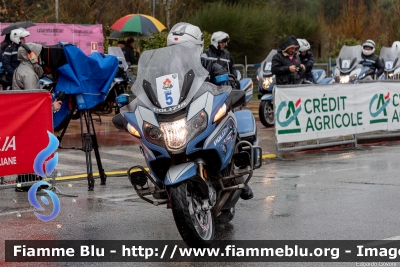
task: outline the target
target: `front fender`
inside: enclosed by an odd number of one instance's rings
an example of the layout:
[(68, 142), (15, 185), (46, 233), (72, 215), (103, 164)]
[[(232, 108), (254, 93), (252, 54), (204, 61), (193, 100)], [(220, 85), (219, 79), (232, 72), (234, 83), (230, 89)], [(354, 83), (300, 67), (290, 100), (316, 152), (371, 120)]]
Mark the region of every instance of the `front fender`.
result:
[(260, 100), (262, 101), (271, 100), (272, 102), (273, 96), (272, 94), (264, 94), (261, 98)]
[(164, 184), (167, 186), (174, 185), (191, 178), (195, 176), (196, 176), (197, 170), (198, 165), (196, 163), (192, 162), (186, 162), (188, 163), (184, 163), (170, 167), (170, 169), (168, 170), (164, 180)]

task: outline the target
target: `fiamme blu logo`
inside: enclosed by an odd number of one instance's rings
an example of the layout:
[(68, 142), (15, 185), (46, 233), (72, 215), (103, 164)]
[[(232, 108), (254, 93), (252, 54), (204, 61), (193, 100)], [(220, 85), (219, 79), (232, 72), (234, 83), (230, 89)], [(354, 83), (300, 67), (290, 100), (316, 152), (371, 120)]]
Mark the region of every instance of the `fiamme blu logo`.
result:
[[(49, 143), (47, 147), (40, 152), (39, 152), (34, 161), (34, 169), (35, 173), (41, 177), (49, 177), (54, 170), (58, 162), (58, 153), (54, 153), (57, 150), (59, 143), (58, 139), (51, 133), (47, 131), (49, 139)], [(59, 214), (60, 210), (60, 202), (56, 194), (49, 190), (43, 190), (50, 198), (53, 204), (53, 208), (52, 212), (48, 215), (44, 215), (37, 212), (34, 213), (40, 220), (45, 221), (49, 221), (55, 218)], [(43, 185), (51, 186), (47, 181), (41, 181), (36, 183), (29, 189), (28, 194), (28, 199), (31, 205), (40, 211), (44, 211), (45, 209), (38, 201), (36, 196), (39, 188)], [(45, 196), (41, 196), (41, 201), (46, 205), (50, 204), (49, 200)], [(46, 159), (54, 154), (53, 158), (46, 161)]]
[(387, 123), (388, 121), (388, 116), (386, 108), (390, 102), (390, 92), (388, 92), (385, 97), (384, 94), (375, 94), (372, 98), (369, 105), (369, 110), (370, 114), (374, 119), (370, 120), (370, 124), (383, 123)]
[[(301, 131), (300, 124), (298, 118), (298, 116), (302, 108), (301, 105), (301, 98), (299, 98), (295, 104), (292, 100), (287, 103), (286, 101), (281, 102), (277, 109), (276, 119), (278, 124), (283, 128), (288, 127), (288, 129), (280, 130), (278, 130), (278, 134), (287, 134), (300, 133)], [(280, 120), (281, 116), (280, 114), (283, 110), (284, 113), (286, 111), (285, 118), (284, 122)], [(291, 123), (294, 122), (293, 124)]]

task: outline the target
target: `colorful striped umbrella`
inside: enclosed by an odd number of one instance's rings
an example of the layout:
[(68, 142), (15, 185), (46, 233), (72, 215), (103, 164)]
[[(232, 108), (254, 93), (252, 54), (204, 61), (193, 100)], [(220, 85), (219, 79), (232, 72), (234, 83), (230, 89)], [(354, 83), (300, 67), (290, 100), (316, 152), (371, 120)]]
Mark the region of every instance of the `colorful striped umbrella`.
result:
[(151, 16), (140, 14), (131, 14), (123, 17), (116, 21), (110, 28), (116, 30), (120, 31), (121, 33), (126, 32), (135, 32), (143, 34), (150, 34), (153, 32), (160, 32), (167, 28), (159, 21)]

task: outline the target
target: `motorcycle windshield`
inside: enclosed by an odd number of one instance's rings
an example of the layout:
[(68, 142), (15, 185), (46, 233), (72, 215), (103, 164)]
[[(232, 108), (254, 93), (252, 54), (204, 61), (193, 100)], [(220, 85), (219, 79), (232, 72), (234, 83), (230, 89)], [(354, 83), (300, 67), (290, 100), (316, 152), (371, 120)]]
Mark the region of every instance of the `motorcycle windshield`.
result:
[(361, 56), (362, 52), (362, 48), (361, 45), (352, 46), (348, 46), (344, 45), (341, 49), (341, 50), (337, 59), (336, 60), (336, 68), (337, 68), (342, 72), (347, 73), (351, 71), (356, 68), (357, 65), (363, 60)]
[(396, 47), (382, 47), (380, 53), (380, 57), (382, 58), (385, 65), (385, 69), (386, 71), (390, 71), (397, 67), (399, 65), (400, 65), (399, 59), (400, 55), (400, 48)]
[(276, 51), (278, 50), (274, 49), (270, 51), (270, 52), (266, 58), (261, 64), (260, 73), (261, 75), (259, 76), (263, 77), (263, 75), (270, 76), (272, 75), (271, 69), (272, 61), (273, 56), (278, 52)]
[(180, 44), (158, 49), (146, 51), (141, 55), (138, 66), (138, 72), (137, 79), (131, 89), (134, 95), (145, 105), (156, 113), (160, 113), (169, 114), (174, 113), (186, 107), (202, 86), (208, 75), (207, 71), (201, 64), (199, 47), (190, 42)]

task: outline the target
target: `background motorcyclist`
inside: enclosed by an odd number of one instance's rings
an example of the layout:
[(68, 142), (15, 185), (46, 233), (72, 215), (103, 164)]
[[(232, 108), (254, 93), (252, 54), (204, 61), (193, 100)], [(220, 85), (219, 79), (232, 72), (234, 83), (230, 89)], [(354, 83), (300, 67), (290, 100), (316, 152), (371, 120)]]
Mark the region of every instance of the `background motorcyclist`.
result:
[(373, 79), (375, 73), (377, 78), (378, 77), (384, 72), (384, 65), (380, 57), (374, 54), (375, 50), (375, 42), (371, 40), (367, 40), (363, 43), (362, 48), (362, 55), (361, 55), (363, 60), (362, 64), (369, 67), (371, 69), (366, 72), (366, 76), (371, 76)]
[(300, 46), (299, 49), (299, 55), (301, 62), (305, 68), (304, 78), (312, 83), (313, 82), (313, 78), (311, 70), (312, 70), (314, 63), (314, 58), (313, 54), (309, 51), (310, 47), (310, 46), (309, 42), (305, 39), (297, 39), (298, 42)]
[(229, 39), (229, 35), (227, 33), (220, 31), (216, 32), (214, 32), (211, 38), (211, 43), (209, 47), (205, 52), (206, 56), (217, 60), (218, 65), (219, 64), (224, 68), (231, 74), (237, 79), (237, 75), (236, 70), (234, 66), (234, 61), (232, 56), (230, 52), (225, 49), (226, 46)]
[[(191, 42), (199, 47), (199, 56), (203, 49), (204, 43), (204, 38), (202, 33), (200, 29), (196, 26), (192, 25), (188, 23), (179, 23), (174, 25), (168, 35), (167, 40), (167, 44), (168, 46), (186, 42)], [(214, 60), (207, 60), (207, 58), (201, 57), (202, 64), (204, 68), (206, 68), (209, 72), (211, 77), (218, 75), (221, 72), (226, 72), (224, 68), (223, 68)], [(247, 184), (242, 190), (240, 197), (245, 200), (253, 198), (253, 193), (250, 187)]]
[(201, 62), (203, 66), (209, 73), (209, 77), (208, 81), (215, 84), (215, 77), (220, 75), (227, 74), (229, 75), (230, 84), (233, 88), (237, 88), (240, 84), (233, 75), (228, 72), (225, 68), (221, 66), (215, 58), (209, 58), (206, 54), (202, 54), (204, 43), (204, 39), (203, 35), (201, 31), (198, 27), (188, 23), (180, 22), (173, 26), (167, 37), (167, 44), (168, 46), (181, 43), (188, 42), (188, 41), (193, 43), (199, 47), (199, 56), (201, 55)]
[(278, 49), (276, 54), (272, 58), (271, 72), (276, 75), (276, 84), (279, 85), (300, 84), (303, 80), (302, 76), (304, 73), (304, 65), (302, 65), (299, 57), (297, 53), (299, 49), (299, 44), (295, 36), (291, 35), (281, 45)]
[(17, 28), (19, 29), (12, 30), (10, 34), (10, 36), (11, 44), (7, 46), (3, 54), (2, 62), (3, 66), (4, 71), (5, 69), (6, 75), (6, 79), (11, 86), (12, 82), (13, 76), (15, 69), (19, 66), (20, 62), (17, 58), (18, 49), (21, 43), (25, 43), (25, 37), (27, 37), (31, 34), (28, 31), (23, 28)]

